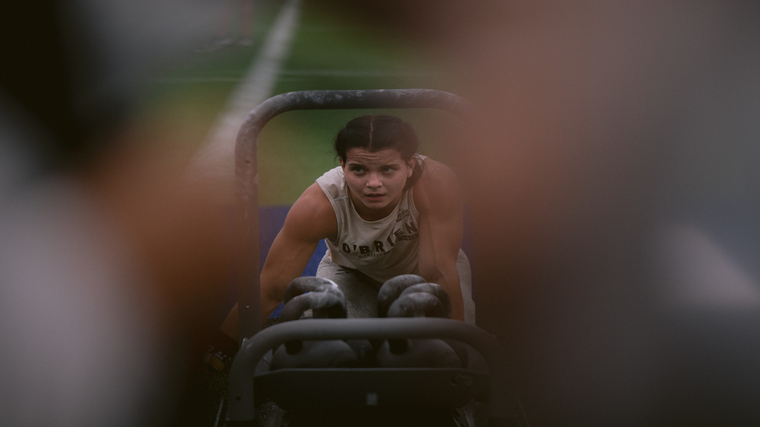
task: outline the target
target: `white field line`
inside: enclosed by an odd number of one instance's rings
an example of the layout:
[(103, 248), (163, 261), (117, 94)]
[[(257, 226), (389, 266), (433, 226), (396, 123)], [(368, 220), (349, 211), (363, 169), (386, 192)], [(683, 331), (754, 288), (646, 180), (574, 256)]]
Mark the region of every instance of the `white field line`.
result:
[(232, 195), (234, 188), (234, 152), (237, 133), (245, 118), (252, 109), (270, 96), (282, 64), (289, 52), (291, 43), (298, 21), (300, 0), (288, 0), (275, 20), (262, 48), (242, 82), (228, 100), (224, 109), (217, 119), (203, 146), (191, 160), (184, 174), (184, 185), (190, 185), (201, 180), (229, 188)]

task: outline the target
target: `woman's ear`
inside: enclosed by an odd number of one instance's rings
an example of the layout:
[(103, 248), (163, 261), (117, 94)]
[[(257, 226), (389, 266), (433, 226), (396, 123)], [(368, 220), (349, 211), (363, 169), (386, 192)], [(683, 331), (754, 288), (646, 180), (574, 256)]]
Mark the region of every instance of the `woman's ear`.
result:
[(339, 157), (339, 159), (340, 165), (342, 169), (345, 169), (345, 165), (343, 159)]
[(416, 166), (416, 160), (413, 156), (408, 163), (407, 165), (408, 167), (407, 174), (407, 178), (411, 178), (413, 174), (415, 166)]

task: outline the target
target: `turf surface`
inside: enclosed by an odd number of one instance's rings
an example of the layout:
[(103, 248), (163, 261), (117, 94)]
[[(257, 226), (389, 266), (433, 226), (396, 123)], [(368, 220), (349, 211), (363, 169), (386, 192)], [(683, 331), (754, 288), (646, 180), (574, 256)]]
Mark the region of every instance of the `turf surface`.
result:
[[(425, 88), (448, 90), (446, 68), (441, 60), (421, 46), (416, 46), (388, 29), (373, 26), (332, 10), (324, 10), (313, 2), (305, 1), (302, 5), (301, 21), (289, 57), (280, 74), (273, 94), (302, 90)], [(261, 205), (291, 205), (305, 188), (323, 173), (338, 164), (332, 145), (335, 135), (347, 121), (363, 114), (385, 113), (398, 115), (414, 124), (422, 141), (421, 152), (446, 162), (446, 148), (458, 135), (457, 123), (448, 113), (431, 111), (390, 110), (332, 110), (328, 111), (301, 111), (289, 112), (275, 118), (264, 128), (259, 140), (259, 201)]]

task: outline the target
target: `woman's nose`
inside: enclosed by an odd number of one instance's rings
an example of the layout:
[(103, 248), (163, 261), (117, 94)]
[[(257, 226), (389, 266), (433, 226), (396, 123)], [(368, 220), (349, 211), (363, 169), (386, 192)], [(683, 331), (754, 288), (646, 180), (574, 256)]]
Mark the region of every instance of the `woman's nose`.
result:
[(376, 174), (370, 174), (366, 185), (371, 188), (380, 187), (382, 184), (379, 178)]

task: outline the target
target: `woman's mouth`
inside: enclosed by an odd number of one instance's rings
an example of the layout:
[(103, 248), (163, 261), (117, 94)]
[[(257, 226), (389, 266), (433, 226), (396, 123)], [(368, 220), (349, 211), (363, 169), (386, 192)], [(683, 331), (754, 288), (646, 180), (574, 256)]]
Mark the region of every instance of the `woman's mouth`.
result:
[(383, 197), (384, 196), (383, 194), (375, 193), (371, 193), (369, 194), (365, 194), (365, 198), (369, 201), (380, 201)]

